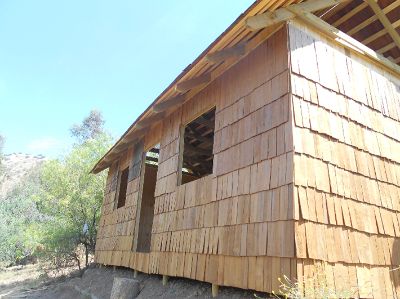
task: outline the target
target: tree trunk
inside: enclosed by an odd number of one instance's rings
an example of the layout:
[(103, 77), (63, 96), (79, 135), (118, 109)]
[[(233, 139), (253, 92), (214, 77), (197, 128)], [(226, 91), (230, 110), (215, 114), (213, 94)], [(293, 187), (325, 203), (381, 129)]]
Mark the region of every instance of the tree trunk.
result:
[(89, 266), (88, 265), (88, 258), (89, 252), (88, 253), (89, 248), (88, 250), (88, 246), (89, 245), (85, 244), (85, 267)]

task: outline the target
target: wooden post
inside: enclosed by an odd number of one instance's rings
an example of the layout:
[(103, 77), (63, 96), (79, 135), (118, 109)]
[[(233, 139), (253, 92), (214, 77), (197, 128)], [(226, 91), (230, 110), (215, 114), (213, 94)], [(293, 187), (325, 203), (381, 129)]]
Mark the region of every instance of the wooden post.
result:
[(98, 264), (99, 268), (101, 269), (102, 268), (102, 264)]
[(219, 287), (220, 286), (216, 284), (212, 284), (212, 297), (214, 298), (218, 296)]
[(138, 271), (136, 270), (134, 270), (134, 278), (137, 278), (138, 274)]
[(117, 271), (116, 270), (116, 266), (113, 266), (113, 272)]
[(162, 278), (162, 282), (163, 286), (167, 286), (166, 285), (168, 281), (168, 276), (167, 275), (163, 275)]

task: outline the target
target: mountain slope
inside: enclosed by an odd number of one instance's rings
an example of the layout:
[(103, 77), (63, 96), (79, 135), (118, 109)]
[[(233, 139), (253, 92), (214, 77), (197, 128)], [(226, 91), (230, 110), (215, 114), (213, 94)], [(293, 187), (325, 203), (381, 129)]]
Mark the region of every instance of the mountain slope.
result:
[(0, 166), (1, 167), (0, 174), (0, 198), (5, 198), (8, 193), (26, 178), (31, 171), (36, 168), (45, 161), (45, 157), (41, 155), (33, 155), (18, 153), (12, 153), (14, 154), (4, 155), (4, 156)]

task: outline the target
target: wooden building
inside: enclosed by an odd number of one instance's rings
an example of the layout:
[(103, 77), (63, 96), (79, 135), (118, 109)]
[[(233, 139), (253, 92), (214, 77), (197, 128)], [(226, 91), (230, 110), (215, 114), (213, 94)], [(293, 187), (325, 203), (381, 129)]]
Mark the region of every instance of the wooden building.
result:
[(190, 278), (219, 285), (270, 292), (279, 288), (278, 277), (287, 276), (305, 283), (304, 288), (313, 298), (313, 276), (321, 275), (329, 288), (339, 291), (353, 289), (355, 297), (372, 298), (400, 298), (400, 251), (400, 36), (400, 1), (385, 0), (373, 1), (307, 0), (262, 0), (254, 3), (175, 80), (131, 126), (121, 138), (93, 168), (93, 174), (109, 168), (108, 177), (97, 239), (96, 263), (128, 267), (142, 272)]

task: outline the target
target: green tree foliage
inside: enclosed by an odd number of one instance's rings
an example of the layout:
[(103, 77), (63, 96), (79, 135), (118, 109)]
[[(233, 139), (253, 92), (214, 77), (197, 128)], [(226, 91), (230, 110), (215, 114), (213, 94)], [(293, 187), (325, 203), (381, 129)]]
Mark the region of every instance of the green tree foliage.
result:
[(89, 173), (94, 164), (101, 158), (111, 145), (112, 140), (110, 136), (104, 133), (97, 133), (93, 138), (89, 138), (75, 145), (69, 154), (63, 159), (49, 161), (45, 163), (41, 172), (41, 191), (37, 199), (37, 204), (40, 211), (52, 219), (47, 222), (45, 236), (43, 240), (47, 254), (58, 255), (60, 260), (76, 259), (75, 250), (78, 245), (84, 245), (86, 257), (86, 266), (88, 261), (88, 254), (94, 251), (96, 238), (96, 230), (103, 198), (106, 173), (95, 175)]
[[(36, 255), (56, 263), (55, 266), (60, 266), (76, 262), (80, 263), (81, 252), (77, 252), (77, 248), (83, 248), (86, 256), (86, 266), (88, 262), (88, 255), (94, 251), (96, 239), (96, 230), (101, 208), (106, 177), (106, 173), (101, 173), (97, 175), (90, 174), (90, 171), (97, 161), (104, 155), (111, 145), (113, 140), (103, 129), (104, 121), (102, 116), (99, 112), (93, 111), (83, 121), (81, 125), (74, 125), (71, 131), (77, 141), (69, 152), (61, 159), (47, 160), (5, 198), (0, 200), (0, 263), (12, 264), (32, 255)], [(0, 147), (4, 139), (0, 137)]]
[(2, 199), (0, 205), (0, 262), (3, 264), (11, 264), (20, 262), (23, 259), (32, 255), (35, 251), (38, 244), (37, 239), (38, 233), (33, 228), (38, 223), (42, 221), (43, 217), (38, 211), (34, 202), (33, 195), (39, 191), (38, 169), (34, 169), (27, 177), (27, 178)]
[(99, 111), (95, 110), (91, 110), (90, 114), (85, 118), (81, 124), (74, 124), (70, 130), (72, 136), (75, 137), (81, 144), (87, 140), (96, 138), (99, 135), (104, 133), (104, 124), (105, 122), (102, 115)]

